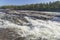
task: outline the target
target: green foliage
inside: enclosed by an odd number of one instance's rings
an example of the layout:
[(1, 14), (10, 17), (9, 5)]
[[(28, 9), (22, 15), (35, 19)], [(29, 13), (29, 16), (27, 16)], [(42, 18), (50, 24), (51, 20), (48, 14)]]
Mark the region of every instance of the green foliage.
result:
[(56, 11), (60, 10), (60, 1), (57, 1), (55, 2), (44, 3), (36, 4), (25, 5), (19, 6), (14, 6), (12, 5), (8, 6), (4, 6), (0, 7), (1, 8), (6, 9), (10, 9), (23, 10), (33, 10), (46, 11), (52, 11), (56, 10)]

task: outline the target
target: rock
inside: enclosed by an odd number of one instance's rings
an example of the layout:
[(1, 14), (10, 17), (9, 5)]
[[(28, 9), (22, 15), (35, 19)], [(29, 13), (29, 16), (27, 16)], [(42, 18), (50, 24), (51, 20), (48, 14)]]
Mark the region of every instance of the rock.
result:
[(12, 40), (16, 38), (17, 36), (18, 38), (18, 34), (12, 29), (6, 28), (7, 29), (1, 28), (0, 29), (0, 39), (3, 40)]

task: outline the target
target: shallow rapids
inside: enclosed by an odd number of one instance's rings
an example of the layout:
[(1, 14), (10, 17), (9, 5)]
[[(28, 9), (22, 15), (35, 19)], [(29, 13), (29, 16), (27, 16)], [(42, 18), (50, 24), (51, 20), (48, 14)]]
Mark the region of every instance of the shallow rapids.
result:
[(6, 28), (13, 29), (15, 32), (16, 30), (16, 33), (20, 36), (18, 37), (17, 37), (13, 40), (17, 40), (18, 38), (22, 38), (18, 40), (60, 40), (60, 22), (53, 21), (47, 20), (48, 21), (44, 20), (35, 19), (37, 20), (35, 20), (30, 17), (26, 17), (28, 16), (24, 17), (28, 22), (29, 23), (25, 23), (23, 26), (15, 24), (7, 20), (4, 20), (0, 19), (0, 28)]

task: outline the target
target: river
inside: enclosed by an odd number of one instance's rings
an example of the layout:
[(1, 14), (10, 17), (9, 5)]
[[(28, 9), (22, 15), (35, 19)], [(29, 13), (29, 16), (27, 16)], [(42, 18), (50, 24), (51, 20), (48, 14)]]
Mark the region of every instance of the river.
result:
[[(3, 20), (5, 19), (1, 18), (5, 16), (5, 14), (1, 14), (0, 17), (0, 28), (3, 28), (7, 29), (5, 28), (13, 29), (19, 36), (15, 38), (14, 39), (14, 40), (18, 40), (16, 39), (23, 40), (60, 40), (60, 17), (54, 17), (53, 19), (49, 20), (45, 20), (35, 19), (35, 20), (30, 17), (26, 16), (24, 18), (29, 22), (27, 23), (24, 22), (23, 24), (25, 25), (19, 25), (12, 22), (8, 20)], [(21, 39), (19, 39), (19, 38), (20, 38)], [(12, 40), (13, 40), (13, 39), (12, 39)]]

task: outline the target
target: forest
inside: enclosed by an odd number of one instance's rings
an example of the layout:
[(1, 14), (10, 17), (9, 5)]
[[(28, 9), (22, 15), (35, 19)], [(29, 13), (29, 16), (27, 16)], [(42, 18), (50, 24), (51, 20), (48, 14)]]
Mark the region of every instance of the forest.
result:
[(3, 6), (0, 6), (1, 9), (8, 9), (21, 10), (30, 10), (43, 11), (60, 11), (60, 1), (57, 1), (55, 2), (43, 3), (41, 3), (37, 4), (39, 3), (35, 4), (29, 4), (16, 6), (17, 5), (9, 5), (5, 6), (7, 5)]

